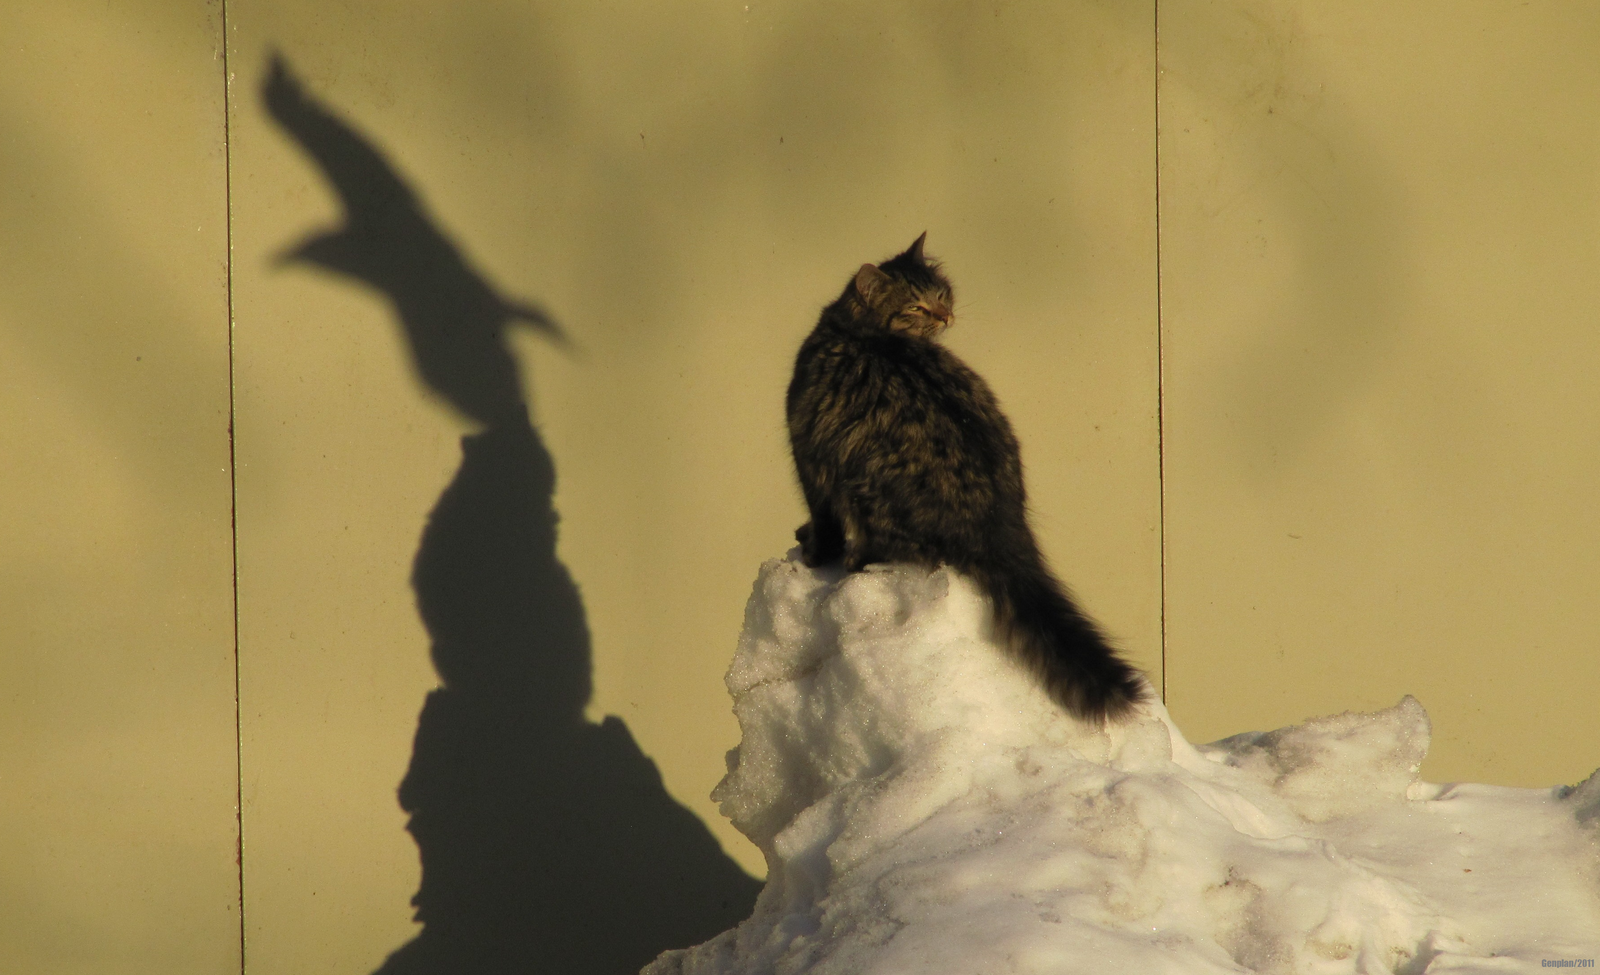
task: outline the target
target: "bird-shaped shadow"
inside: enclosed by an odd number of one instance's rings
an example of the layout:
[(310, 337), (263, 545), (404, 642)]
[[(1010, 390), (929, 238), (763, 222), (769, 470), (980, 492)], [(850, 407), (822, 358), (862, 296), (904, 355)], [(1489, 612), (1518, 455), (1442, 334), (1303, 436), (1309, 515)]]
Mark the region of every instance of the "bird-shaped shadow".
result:
[(281, 58), (274, 57), (262, 89), (268, 112), (321, 169), (345, 205), (345, 224), (292, 248), (282, 259), (335, 272), (376, 289), (394, 304), (423, 384), (486, 427), (463, 439), (463, 464), (431, 513), (414, 566), (413, 584), (442, 686), (426, 697), (400, 798), (422, 858), (422, 883), (414, 902), (423, 931), (384, 961), (378, 975), (556, 972), (565, 975), (615, 975), (636, 971), (663, 950), (699, 943), (748, 916), (761, 885), (726, 856), (703, 823), (668, 795), (656, 768), (616, 716), (594, 725), (582, 713), (591, 693), (590, 639), (580, 594), (555, 551), (554, 464), (530, 420), (505, 330), (520, 319), (559, 339), (563, 333), (544, 311), (503, 298), (463, 258), (381, 154), (356, 131), (307, 94)]
[(283, 254), (279, 262), (305, 262), (355, 279), (388, 296), (403, 327), (420, 379), (471, 418), (490, 426), (525, 415), (515, 362), (505, 341), (504, 326), (523, 321), (564, 344), (566, 336), (542, 309), (501, 297), (466, 261), (449, 239), (435, 226), (417, 197), (380, 154), (337, 117), (308, 96), (280, 56), (272, 59), (263, 92), (268, 111), (318, 163), (343, 204), (346, 223), (333, 230), (315, 233)]

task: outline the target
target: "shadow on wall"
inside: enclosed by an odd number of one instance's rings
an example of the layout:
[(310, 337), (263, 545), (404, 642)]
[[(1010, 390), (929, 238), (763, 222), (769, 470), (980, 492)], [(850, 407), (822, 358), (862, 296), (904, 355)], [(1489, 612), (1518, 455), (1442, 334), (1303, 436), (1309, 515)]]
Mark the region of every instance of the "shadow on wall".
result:
[(400, 798), (423, 861), (421, 888), (414, 901), (424, 931), (386, 959), (379, 975), (545, 971), (586, 975), (633, 973), (663, 950), (702, 942), (748, 916), (761, 885), (727, 857), (703, 823), (666, 793), (657, 770), (614, 715), (597, 725), (583, 718), (591, 690), (589, 633), (579, 592), (555, 552), (554, 465), (529, 417), (504, 329), (520, 319), (560, 340), (562, 332), (543, 311), (503, 299), (466, 262), (379, 153), (343, 122), (308, 96), (277, 57), (262, 88), (267, 110), (321, 168), (345, 205), (345, 226), (310, 238), (282, 258), (349, 276), (381, 292), (395, 306), (422, 382), (486, 428), (463, 439), (463, 463), (431, 514), (414, 567), (413, 583), (443, 687), (427, 695)]

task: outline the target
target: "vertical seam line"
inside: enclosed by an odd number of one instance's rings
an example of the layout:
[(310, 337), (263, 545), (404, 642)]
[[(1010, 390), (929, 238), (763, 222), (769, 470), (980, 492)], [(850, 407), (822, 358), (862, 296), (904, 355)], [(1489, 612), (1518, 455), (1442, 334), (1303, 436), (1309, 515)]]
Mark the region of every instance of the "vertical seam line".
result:
[(221, 51), (224, 102), (223, 135), (224, 146), (225, 276), (229, 403), (228, 436), (230, 487), (230, 528), (232, 555), (233, 650), (235, 694), (235, 838), (238, 927), (239, 970), (242, 975), (246, 969), (246, 939), (243, 837), (243, 768), (239, 585), (238, 494), (235, 314), (233, 280), (234, 234), (232, 201), (231, 82), (227, 0), (221, 0)]
[(1168, 701), (1167, 562), (1165, 422), (1165, 398), (1164, 321), (1163, 316), (1161, 210), (1161, 73), (1159, 27), (1159, 0), (1153, 0), (1154, 96), (1155, 226), (1155, 257), (1157, 388), (1158, 508), (1161, 687), (1161, 695), (1164, 703)]

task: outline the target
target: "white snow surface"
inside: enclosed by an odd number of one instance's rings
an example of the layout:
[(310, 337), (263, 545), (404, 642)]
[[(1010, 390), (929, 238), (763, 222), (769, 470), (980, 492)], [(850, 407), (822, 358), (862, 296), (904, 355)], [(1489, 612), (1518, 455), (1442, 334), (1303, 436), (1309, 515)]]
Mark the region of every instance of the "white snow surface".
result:
[(1099, 729), (1065, 716), (993, 642), (988, 602), (959, 574), (895, 565), (853, 574), (806, 568), (791, 554), (763, 565), (727, 679), (743, 737), (713, 798), (766, 855), (770, 876), (750, 919), (703, 945), (662, 955), (645, 975), (957, 973), (1493, 973), (1543, 971), (1600, 957), (1600, 772), (1576, 788), (1526, 789), (1418, 781), (1431, 732), (1423, 707), (1411, 696), (1378, 713), (1347, 713), (1200, 746), (1190, 745), (1156, 701), (1126, 722)]

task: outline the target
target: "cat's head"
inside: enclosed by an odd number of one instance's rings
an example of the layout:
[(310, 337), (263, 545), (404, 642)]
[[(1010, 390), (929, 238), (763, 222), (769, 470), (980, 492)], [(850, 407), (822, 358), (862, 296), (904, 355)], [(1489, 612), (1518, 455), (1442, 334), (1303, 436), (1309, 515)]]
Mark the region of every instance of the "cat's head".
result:
[(940, 271), (937, 263), (926, 258), (923, 252), (925, 231), (906, 251), (878, 265), (863, 264), (851, 284), (856, 297), (883, 327), (889, 330), (932, 339), (947, 328), (952, 322), (953, 291), (949, 282)]

